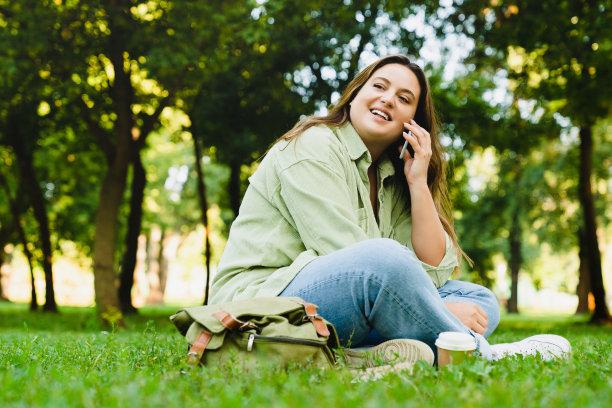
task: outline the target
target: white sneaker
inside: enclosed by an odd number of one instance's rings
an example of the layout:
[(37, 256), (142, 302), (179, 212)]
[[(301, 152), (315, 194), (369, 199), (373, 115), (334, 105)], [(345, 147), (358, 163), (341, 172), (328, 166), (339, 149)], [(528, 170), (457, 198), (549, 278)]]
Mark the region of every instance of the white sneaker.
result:
[(356, 368), (366, 368), (379, 366), (389, 364), (409, 362), (413, 364), (422, 360), (426, 361), (429, 365), (433, 365), (434, 357), (432, 349), (426, 344), (420, 341), (411, 339), (393, 339), (371, 347), (351, 348), (344, 350), (343, 357), (349, 367)]
[(548, 334), (542, 335), (535, 335), (513, 343), (502, 343), (491, 346), (493, 354), (492, 360), (496, 361), (503, 358), (520, 355), (525, 356), (534, 356), (539, 354), (544, 361), (549, 361), (558, 358), (567, 358), (571, 352), (571, 346), (568, 340), (561, 336)]
[(354, 369), (355, 381), (372, 380), (376, 380), (391, 372), (395, 373), (407, 370), (411, 372), (415, 363), (419, 361), (425, 361), (431, 367), (434, 361), (434, 354), (432, 349), (426, 344), (418, 340), (406, 339), (393, 339), (372, 347), (345, 349), (342, 356), (348, 367)]

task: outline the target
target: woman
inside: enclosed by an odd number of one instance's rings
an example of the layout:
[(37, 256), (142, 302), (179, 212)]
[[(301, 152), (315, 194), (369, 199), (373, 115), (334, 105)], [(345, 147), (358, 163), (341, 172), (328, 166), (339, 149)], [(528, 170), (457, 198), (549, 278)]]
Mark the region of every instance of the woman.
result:
[[(448, 280), (463, 253), (458, 244), (446, 189), (444, 154), (436, 130), (436, 120), (429, 87), (424, 72), (405, 56), (394, 55), (380, 59), (363, 70), (351, 83), (326, 116), (305, 118), (274, 144), (252, 177), (213, 280), (211, 302), (217, 303), (246, 298), (269, 296), (298, 296), (319, 306), (319, 313), (336, 326), (342, 344), (354, 346), (381, 344), (372, 351), (383, 354), (387, 348), (402, 348), (413, 360), (424, 359), (432, 363), (434, 342), (442, 331), (457, 331), (472, 334), (481, 354), (490, 359), (509, 353), (508, 347), (491, 348), (486, 339), (499, 323), (499, 310), (496, 298), (488, 289), (471, 283)], [(531, 349), (539, 338), (526, 339)], [(548, 352), (549, 346), (538, 346), (541, 353)], [(401, 149), (406, 140), (412, 151)]]

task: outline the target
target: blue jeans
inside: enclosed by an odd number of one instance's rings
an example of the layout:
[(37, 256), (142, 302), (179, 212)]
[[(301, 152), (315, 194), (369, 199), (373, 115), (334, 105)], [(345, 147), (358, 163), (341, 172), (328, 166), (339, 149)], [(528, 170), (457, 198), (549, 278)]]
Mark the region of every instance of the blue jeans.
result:
[[(490, 290), (476, 284), (450, 280), (438, 290), (412, 251), (394, 240), (381, 238), (363, 241), (316, 259), (305, 266), (279, 296), (297, 296), (319, 306), (319, 313), (335, 326), (342, 345), (354, 347), (375, 344), (386, 340), (400, 338), (415, 339), (425, 342), (435, 351), (434, 343), (440, 333), (446, 331), (456, 331), (468, 333), (474, 337), (480, 353), (486, 358), (491, 357), (490, 344), (485, 340), (499, 324), (500, 313), (497, 300)], [(445, 307), (444, 302), (474, 302), (488, 314), (488, 328), (485, 337), (467, 328)]]

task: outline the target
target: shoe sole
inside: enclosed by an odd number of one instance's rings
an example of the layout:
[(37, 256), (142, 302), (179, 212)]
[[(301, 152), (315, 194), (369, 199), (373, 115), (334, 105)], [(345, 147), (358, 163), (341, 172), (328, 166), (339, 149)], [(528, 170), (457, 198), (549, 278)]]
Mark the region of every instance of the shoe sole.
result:
[(391, 373), (397, 374), (404, 372), (412, 374), (414, 366), (414, 363), (410, 362), (403, 362), (392, 365), (386, 365), (361, 369), (351, 369), (353, 377), (352, 382), (374, 381), (382, 378)]
[(434, 354), (431, 348), (426, 344), (418, 340), (406, 339), (394, 339), (382, 343), (366, 350), (350, 349), (345, 349), (343, 356), (349, 367), (358, 368), (370, 368), (388, 364), (398, 363), (403, 365), (410, 364), (414, 364), (419, 361), (425, 361), (428, 365), (433, 366), (434, 358)]

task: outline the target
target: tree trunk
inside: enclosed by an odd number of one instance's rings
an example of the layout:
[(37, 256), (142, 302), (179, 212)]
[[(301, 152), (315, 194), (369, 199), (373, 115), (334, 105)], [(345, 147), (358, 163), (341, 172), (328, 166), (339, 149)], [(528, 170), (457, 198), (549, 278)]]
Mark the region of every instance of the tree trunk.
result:
[(108, 170), (103, 180), (98, 207), (95, 220), (95, 232), (93, 246), (94, 270), (94, 283), (96, 303), (99, 317), (104, 325), (124, 325), (117, 290), (115, 268), (115, 254), (117, 242), (117, 229), (119, 210), (122, 201), (126, 183), (126, 177), (128, 162), (129, 139), (130, 134), (118, 130), (118, 142), (114, 161)]
[(103, 180), (95, 223), (95, 232), (93, 245), (95, 297), (99, 319), (103, 325), (125, 325), (119, 300), (116, 282), (115, 263), (115, 254), (117, 243), (117, 229), (119, 211), (126, 185), (127, 173), (131, 155), (132, 133), (133, 120), (131, 107), (133, 92), (129, 67), (125, 67), (124, 54), (124, 28), (129, 26), (129, 20), (128, 11), (120, 1), (115, 0), (111, 2), (109, 9), (109, 26), (110, 30), (109, 43), (109, 56), (114, 72), (114, 81), (111, 88), (111, 95), (117, 117), (114, 127), (116, 138), (115, 150), (107, 172)]
[(518, 313), (518, 280), (520, 268), (522, 263), (521, 242), (521, 228), (518, 213), (519, 206), (516, 202), (513, 212), (512, 224), (510, 230), (509, 244), (510, 246), (510, 256), (509, 263), (511, 278), (511, 293), (507, 308), (508, 313)]
[(4, 246), (1, 242), (0, 245), (0, 301), (8, 301), (8, 299), (4, 294), (4, 292), (2, 282), (2, 273), (4, 269), (5, 257), (6, 252), (4, 250)]
[(604, 287), (600, 252), (598, 244), (596, 218), (591, 182), (593, 144), (591, 124), (586, 124), (580, 128), (580, 137), (581, 141), (580, 150), (580, 161), (579, 194), (583, 211), (586, 248), (587, 254), (591, 289), (595, 302), (595, 309), (591, 321), (594, 322), (608, 322), (611, 320), (608, 308), (606, 304), (606, 299)]
[[(12, 255), (7, 253), (5, 250), (6, 245), (10, 242), (11, 236), (15, 230), (13, 223), (16, 221), (11, 210), (11, 216), (5, 223), (0, 222), (0, 301), (8, 301), (4, 291), (4, 287), (2, 284), (2, 278), (4, 273), (10, 274), (10, 266)], [(0, 171), (0, 183), (4, 186), (3, 175)], [(6, 188), (7, 202), (10, 197), (8, 187)]]
[(587, 256), (587, 245), (585, 241), (585, 236), (583, 228), (578, 228), (579, 250), (579, 282), (576, 290), (578, 298), (578, 304), (576, 314), (585, 314), (590, 313), (589, 304), (590, 283), (589, 268), (589, 260)]
[(104, 325), (124, 325), (117, 290), (114, 263), (117, 239), (117, 228), (119, 208), (122, 200), (125, 187), (125, 174), (120, 164), (116, 164), (106, 173), (100, 194), (100, 199), (95, 221), (95, 231), (93, 247), (94, 269), (94, 283), (96, 303), (99, 317)]
[(26, 145), (39, 137), (38, 123), (34, 122), (24, 124), (23, 120), (31, 114), (36, 114), (36, 105), (26, 102), (15, 108), (8, 114), (8, 127), (13, 132), (9, 135), (10, 143), (13, 148), (20, 175), (20, 180), (27, 192), (38, 225), (39, 239), (43, 255), (42, 264), (45, 276), (46, 288), (44, 311), (57, 312), (57, 307), (54, 294), (52, 263), (52, 249), (49, 225), (44, 196), (42, 192), (33, 167), (33, 161), (32, 148)]
[(16, 148), (15, 152), (18, 158), (18, 163), (23, 181), (27, 189), (31, 202), (33, 212), (38, 224), (39, 237), (43, 256), (42, 262), (45, 278), (45, 303), (43, 307), (43, 311), (53, 312), (57, 312), (57, 305), (55, 300), (54, 291), (52, 263), (52, 250), (48, 217), (45, 205), (45, 200), (32, 166), (32, 159), (23, 151), (18, 151)]
[(234, 219), (238, 214), (240, 205), (242, 197), (241, 196), (241, 182), (240, 178), (241, 174), (241, 163), (232, 163), (230, 166), (231, 171), (230, 175), (229, 184), (230, 206), (234, 214)]
[[(163, 231), (160, 250), (158, 260), (159, 267), (158, 271), (159, 287), (161, 302), (163, 305), (167, 281), (169, 264), (170, 254), (175, 247), (174, 245), (170, 245), (171, 241), (175, 238), (174, 234), (168, 234)], [(173, 253), (176, 254), (176, 249)]]
[(19, 191), (17, 195), (17, 200), (12, 200), (10, 189), (3, 175), (0, 173), (0, 183), (5, 191), (6, 195), (18, 235), (23, 247), (23, 250), (29, 265), (31, 282), (31, 293), (30, 310), (34, 311), (38, 308), (36, 288), (35, 287), (35, 282), (33, 257), (29, 249), (25, 232), (22, 223), (19, 205), (21, 194)]
[(128, 219), (128, 228), (125, 241), (125, 250), (121, 264), (120, 281), (118, 294), (122, 312), (125, 314), (133, 314), (137, 313), (137, 309), (133, 306), (131, 293), (134, 282), (134, 273), (136, 265), (138, 246), (138, 240), (141, 230), (143, 212), (142, 207), (146, 182), (146, 174), (142, 163), (139, 149), (135, 148), (132, 151), (132, 164), (133, 174), (131, 187), (130, 208), (130, 213)]
[(149, 293), (146, 302), (148, 304), (158, 305), (163, 303), (163, 293), (161, 287), (161, 279), (163, 264), (162, 264), (164, 248), (164, 243), (165, 231), (158, 229), (156, 229), (151, 231), (150, 239), (148, 240), (147, 259), (147, 275), (149, 283)]
[(21, 224), (21, 220), (19, 220), (19, 214), (16, 214), (18, 218), (17, 219), (17, 227), (20, 240), (22, 244), (23, 250), (29, 265), (31, 284), (31, 293), (30, 310), (33, 311), (37, 310), (38, 306), (36, 289), (35, 284), (34, 265), (33, 256), (31, 252), (28, 247), (28, 244), (23, 226)]
[[(0, 250), (0, 301), (5, 302), (10, 302), (9, 298), (5, 295), (4, 288), (1, 281), (3, 273), (10, 275), (10, 261), (7, 261), (6, 253), (3, 246)], [(10, 259), (10, 255), (8, 258)]]
[(28, 247), (27, 242), (24, 231), (21, 225), (19, 225), (19, 231), (20, 239), (22, 243), (24, 254), (28, 262), (30, 272), (31, 286), (31, 293), (30, 310), (34, 311), (38, 309), (37, 295), (35, 285), (34, 265), (33, 260), (33, 256)]
[(208, 206), (206, 195), (205, 183), (203, 169), (201, 163), (202, 155), (198, 140), (193, 134), (193, 139), (195, 159), (195, 164), (197, 175), (198, 196), (200, 204), (201, 218), (205, 231), (205, 260), (206, 274), (203, 305), (207, 305), (208, 301), (208, 295), (210, 283), (210, 260), (211, 256), (210, 245), (210, 231), (207, 214)]

